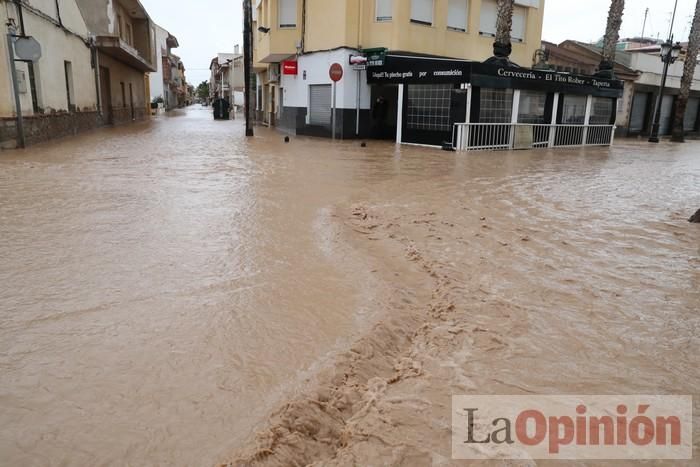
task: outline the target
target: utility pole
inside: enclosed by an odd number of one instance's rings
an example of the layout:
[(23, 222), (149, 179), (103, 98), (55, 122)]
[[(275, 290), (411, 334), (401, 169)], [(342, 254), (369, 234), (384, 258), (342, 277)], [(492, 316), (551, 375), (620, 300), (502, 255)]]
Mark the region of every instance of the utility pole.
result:
[(251, 0), (243, 0), (244, 20), (243, 35), (244, 33), (244, 70), (245, 90), (244, 99), (246, 126), (246, 136), (254, 136), (252, 125), (251, 92), (251, 75), (253, 66), (253, 52), (252, 48), (253, 44), (252, 29), (252, 7)]
[(649, 8), (646, 8), (644, 18), (641, 36), (642, 40), (644, 37), (644, 36), (646, 28), (647, 18), (648, 18)]

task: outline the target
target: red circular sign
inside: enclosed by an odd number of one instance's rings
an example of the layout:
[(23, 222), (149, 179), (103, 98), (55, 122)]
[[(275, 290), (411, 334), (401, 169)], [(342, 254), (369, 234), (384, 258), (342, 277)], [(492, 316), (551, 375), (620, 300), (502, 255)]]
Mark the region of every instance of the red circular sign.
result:
[(332, 81), (337, 82), (341, 80), (343, 76), (343, 68), (339, 63), (335, 63), (330, 67), (329, 74), (329, 75)]

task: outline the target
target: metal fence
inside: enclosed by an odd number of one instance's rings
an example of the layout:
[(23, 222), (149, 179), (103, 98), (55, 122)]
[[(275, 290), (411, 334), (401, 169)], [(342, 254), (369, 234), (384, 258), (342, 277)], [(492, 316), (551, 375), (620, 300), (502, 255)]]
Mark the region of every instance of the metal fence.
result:
[(458, 123), (454, 125), (452, 142), (455, 149), (460, 151), (525, 149), (590, 146), (609, 146), (613, 144), (615, 125), (534, 124), (518, 123)]

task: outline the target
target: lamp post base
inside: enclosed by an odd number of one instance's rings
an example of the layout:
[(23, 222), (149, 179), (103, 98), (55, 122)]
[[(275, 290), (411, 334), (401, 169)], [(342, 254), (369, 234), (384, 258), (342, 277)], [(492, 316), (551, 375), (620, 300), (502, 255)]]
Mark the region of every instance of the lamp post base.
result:
[(660, 141), (658, 137), (653, 136), (648, 139), (648, 142), (653, 143), (659, 143), (659, 141)]

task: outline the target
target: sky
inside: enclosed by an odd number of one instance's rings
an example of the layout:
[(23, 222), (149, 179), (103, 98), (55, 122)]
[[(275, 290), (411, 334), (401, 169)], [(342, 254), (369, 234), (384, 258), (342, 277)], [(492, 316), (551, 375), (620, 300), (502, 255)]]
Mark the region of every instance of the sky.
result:
[[(242, 0), (201, 0), (185, 8), (172, 0), (140, 0), (153, 20), (179, 39), (180, 48), (174, 51), (183, 59), (186, 69), (187, 80), (195, 85), (209, 78), (209, 64), (217, 52), (233, 52), (234, 44), (242, 44)], [(584, 41), (596, 41), (603, 36), (610, 0), (544, 0), (545, 8), (543, 39), (558, 43), (568, 39)], [(640, 36), (642, 32), (645, 9), (650, 8), (644, 36), (665, 38), (668, 34), (671, 15), (675, 0), (627, 0), (620, 37)], [(675, 40), (686, 41), (696, 0), (678, 0), (678, 10), (674, 27)]]

